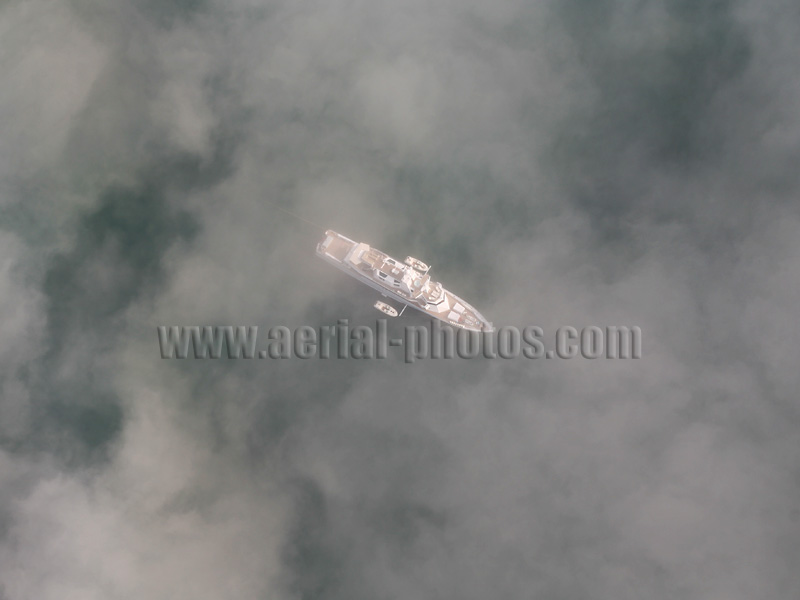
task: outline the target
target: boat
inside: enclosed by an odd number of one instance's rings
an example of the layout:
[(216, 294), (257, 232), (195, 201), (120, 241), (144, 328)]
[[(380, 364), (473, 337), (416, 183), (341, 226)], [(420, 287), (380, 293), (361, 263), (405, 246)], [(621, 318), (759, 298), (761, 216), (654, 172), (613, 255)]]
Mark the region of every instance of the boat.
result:
[[(426, 263), (409, 255), (402, 263), (363, 242), (357, 242), (332, 230), (327, 230), (323, 240), (317, 245), (316, 254), (325, 261), (386, 296), (455, 327), (473, 331), (493, 331), (492, 325), (478, 310), (461, 298), (443, 287), (441, 283), (433, 280), (428, 273), (430, 268)], [(383, 302), (377, 302), (374, 307), (389, 316), (396, 316), (397, 310)]]
[(374, 305), (376, 309), (391, 317), (398, 317), (398, 312), (395, 308), (390, 305), (386, 303), (381, 301), (377, 301)]

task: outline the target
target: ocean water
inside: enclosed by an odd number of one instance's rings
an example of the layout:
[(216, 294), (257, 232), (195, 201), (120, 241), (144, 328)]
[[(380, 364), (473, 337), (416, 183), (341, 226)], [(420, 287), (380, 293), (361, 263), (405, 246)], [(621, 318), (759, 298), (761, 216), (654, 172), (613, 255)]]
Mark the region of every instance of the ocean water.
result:
[[(788, 2), (597, 1), (468, 3), (115, 2), (8, 3), (0, 8), (4, 45), (0, 157), (0, 599), (46, 598), (616, 598), (791, 598), (799, 593), (800, 523), (797, 502), (796, 301), (798, 297), (797, 122), (797, 10)], [(432, 276), (477, 307), (497, 326), (540, 326), (550, 349), (560, 327), (639, 326), (643, 336), (642, 359), (421, 359), (409, 364), (400, 348), (385, 359), (163, 359), (158, 344), (158, 326), (258, 326), (261, 349), (271, 327), (375, 326), (377, 294), (317, 259), (313, 251), (328, 227), (401, 258), (411, 254), (432, 265)], [(390, 336), (429, 323), (425, 316), (410, 310), (388, 324)]]

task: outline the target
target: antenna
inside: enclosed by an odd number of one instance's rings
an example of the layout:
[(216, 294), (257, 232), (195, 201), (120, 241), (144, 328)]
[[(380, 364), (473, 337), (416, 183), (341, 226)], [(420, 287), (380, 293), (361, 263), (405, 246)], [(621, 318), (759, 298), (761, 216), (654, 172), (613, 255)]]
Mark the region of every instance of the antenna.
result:
[(316, 228), (324, 231), (326, 228), (318, 224), (296, 214), (288, 210), (274, 204), (273, 207), (291, 216), (315, 227)]

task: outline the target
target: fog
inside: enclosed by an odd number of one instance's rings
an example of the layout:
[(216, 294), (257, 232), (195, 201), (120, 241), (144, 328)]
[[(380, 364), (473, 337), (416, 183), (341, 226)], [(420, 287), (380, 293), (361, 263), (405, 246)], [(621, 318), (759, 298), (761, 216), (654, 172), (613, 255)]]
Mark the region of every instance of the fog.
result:
[[(800, 299), (799, 203), (800, 13), (785, 0), (496, 2), (352, 2), (13, 0), (0, 5), (0, 298), (0, 599), (276, 599), (475, 598), (744, 600), (800, 596), (800, 425), (797, 306)], [(158, 325), (258, 325), (262, 335), (273, 325), (375, 324), (377, 295), (314, 257), (314, 248), (327, 227), (401, 257), (411, 254), (434, 265), (431, 274), (499, 325), (540, 325), (550, 337), (558, 326), (641, 326), (644, 352), (639, 360), (402, 360), (401, 352), (384, 360), (162, 360), (158, 345)], [(389, 328), (427, 323), (409, 310)]]

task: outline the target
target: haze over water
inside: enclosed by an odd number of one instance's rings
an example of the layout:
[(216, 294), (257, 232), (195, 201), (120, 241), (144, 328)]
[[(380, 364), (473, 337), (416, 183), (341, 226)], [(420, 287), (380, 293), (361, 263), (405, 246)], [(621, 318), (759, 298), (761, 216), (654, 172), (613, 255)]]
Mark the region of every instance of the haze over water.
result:
[[(800, 598), (800, 421), (798, 357), (800, 280), (798, 137), (800, 13), (788, 0), (650, 1), (350, 2), (15, 0), (0, 5), (0, 123), (0, 599), (374, 599), (378, 598), (742, 600)], [(501, 326), (640, 326), (644, 356), (638, 360), (421, 360), (406, 365), (400, 352), (385, 360), (161, 360), (157, 325), (271, 325), (375, 324), (377, 295), (314, 257), (326, 227), (402, 258), (410, 254), (432, 265), (431, 275)], [(425, 324), (428, 318), (408, 311), (390, 327)]]

